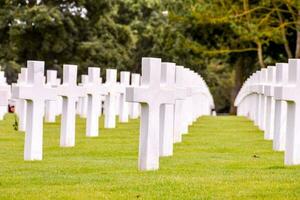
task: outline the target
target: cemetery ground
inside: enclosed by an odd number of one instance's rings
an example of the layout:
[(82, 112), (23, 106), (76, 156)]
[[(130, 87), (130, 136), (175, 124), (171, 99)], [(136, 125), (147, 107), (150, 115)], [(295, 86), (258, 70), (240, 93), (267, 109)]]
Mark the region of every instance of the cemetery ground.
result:
[(23, 152), (24, 134), (13, 130), (14, 115), (9, 114), (0, 124), (0, 199), (255, 199), (300, 199), (300, 166), (287, 167), (283, 166), (283, 153), (272, 151), (272, 142), (263, 139), (263, 133), (256, 128), (249, 120), (239, 117), (201, 117), (190, 129), (190, 133), (183, 136), (183, 142), (174, 146), (174, 156), (161, 159), (159, 171), (142, 172), (137, 170), (139, 120), (135, 120), (122, 124), (118, 123), (116, 129), (103, 129), (103, 117), (100, 121), (101, 135), (95, 138), (86, 138), (85, 133), (85, 120), (77, 117), (76, 130), (76, 146), (72, 148), (59, 148), (59, 123), (45, 123), (44, 130), (44, 156), (42, 161), (23, 161)]

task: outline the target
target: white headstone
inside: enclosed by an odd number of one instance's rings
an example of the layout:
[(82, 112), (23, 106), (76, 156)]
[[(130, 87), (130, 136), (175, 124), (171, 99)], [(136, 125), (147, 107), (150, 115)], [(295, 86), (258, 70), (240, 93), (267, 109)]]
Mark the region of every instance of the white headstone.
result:
[(8, 111), (8, 100), (10, 97), (10, 90), (11, 90), (9, 85), (7, 84), (6, 79), (4, 73), (4, 71), (0, 71), (0, 94), (1, 92), (0, 99), (0, 120), (3, 120), (4, 116)]
[(185, 83), (187, 87), (187, 96), (185, 100), (184, 99), (183, 108), (183, 118), (182, 116), (183, 121), (182, 134), (187, 134), (188, 132), (189, 125), (191, 120), (191, 115), (193, 108), (194, 110), (192, 103), (192, 89), (189, 84), (189, 79), (190, 73), (189, 69), (183, 68), (183, 71), (182, 71), (184, 78)]
[(128, 87), (126, 90), (126, 100), (130, 102), (137, 102), (141, 103), (141, 114), (140, 131), (139, 154), (139, 170), (155, 170), (159, 168), (159, 138), (160, 110), (160, 106), (164, 104), (174, 104), (174, 94), (172, 90), (166, 89), (160, 86), (161, 76), (161, 59), (157, 58), (142, 58), (142, 72), (141, 87)]
[(119, 121), (122, 122), (128, 122), (129, 111), (128, 110), (128, 103), (125, 98), (126, 96), (125, 92), (125, 88), (129, 86), (130, 78), (130, 72), (125, 71), (121, 71), (120, 74), (120, 81), (121, 87), (124, 87), (124, 92), (120, 94), (120, 102)]
[(259, 127), (261, 130), (265, 130), (265, 122), (266, 104), (266, 96), (264, 94), (264, 87), (266, 83), (267, 77), (267, 69), (262, 69), (260, 75), (259, 96), (260, 94), (260, 105), (259, 112), (260, 110), (259, 121)]
[[(184, 125), (185, 127), (184, 120), (184, 112), (183, 107), (185, 99), (185, 98), (181, 99), (177, 99), (175, 102), (175, 106), (174, 125), (174, 143), (177, 143), (182, 141), (182, 133), (186, 131), (185, 130)], [(182, 89), (186, 91), (187, 94), (187, 89), (185, 86), (184, 71), (184, 67), (182, 66), (176, 66), (176, 85), (177, 89)]]
[[(129, 105), (129, 116), (131, 119), (135, 119), (139, 117), (140, 113), (140, 104), (138, 103), (136, 103), (132, 102), (134, 103), (129, 103), (130, 107)], [(140, 86), (140, 74), (132, 73), (131, 76), (131, 86), (134, 87)]]
[(252, 89), (255, 94), (256, 98), (255, 103), (256, 101), (254, 111), (254, 123), (257, 127), (258, 126), (260, 117), (260, 109), (259, 111), (261, 104), (260, 106), (261, 102), (261, 96), (258, 91), (259, 86), (260, 82), (260, 74), (261, 72), (259, 71), (255, 73), (254, 77), (255, 77), (254, 79), (255, 83), (253, 84)]
[[(61, 115), (62, 113), (62, 108), (63, 100), (62, 96), (57, 96), (57, 100), (55, 101), (57, 101), (57, 105), (56, 110), (57, 110), (56, 115)], [(59, 77), (57, 80), (57, 86), (58, 88), (61, 84), (61, 80)]]
[[(279, 151), (283, 151), (285, 150), (286, 136), (286, 130), (287, 106), (287, 102), (280, 99), (278, 100), (274, 94), (275, 98), (275, 111), (274, 116), (275, 114), (274, 125), (274, 132), (273, 149)], [(279, 89), (284, 86), (287, 85), (288, 81), (288, 64), (286, 63), (280, 63), (276, 64), (276, 85), (274, 90)]]
[[(26, 131), (26, 121), (27, 105), (26, 100), (22, 99), (18, 99), (17, 102), (16, 108), (18, 117), (19, 119), (18, 130), (21, 131)], [(20, 85), (26, 85), (27, 83), (27, 68), (21, 68), (21, 74), (20, 72), (17, 84)]]
[(267, 79), (266, 84), (264, 88), (264, 93), (266, 97), (266, 104), (265, 123), (265, 131), (264, 138), (268, 140), (272, 140), (274, 135), (274, 116), (275, 108), (274, 89), (275, 84), (276, 68), (273, 66), (269, 66), (267, 69)]
[[(159, 153), (161, 157), (174, 155), (173, 154), (173, 149), (174, 127), (174, 105), (172, 104), (162, 104), (160, 108), (160, 134), (159, 142), (160, 144), (159, 149)], [(161, 68), (161, 86), (173, 90), (174, 94), (173, 96), (174, 98), (174, 104), (176, 99), (175, 80), (175, 67), (176, 67), (175, 63), (162, 63)]]
[(102, 104), (101, 100), (101, 96), (107, 94), (107, 89), (102, 83), (102, 81), (100, 77), (100, 68), (90, 67), (88, 69), (88, 83), (84, 86), (86, 89), (88, 95), (87, 116), (86, 135), (89, 137), (93, 137), (98, 136), (99, 132), (99, 115), (100, 115), (99, 111), (101, 108), (101, 104)]
[[(48, 122), (55, 122), (56, 118), (57, 111), (56, 109), (57, 105), (57, 101), (56, 100), (54, 101), (46, 101), (45, 112), (45, 121)], [(47, 80), (46, 85), (49, 87), (56, 87), (57, 85), (57, 71), (53, 70), (47, 70), (47, 76), (46, 74)]]
[(75, 135), (76, 113), (75, 111), (76, 107), (76, 102), (78, 99), (78, 97), (84, 96), (85, 92), (84, 88), (77, 85), (77, 66), (75, 65), (64, 65), (63, 68), (63, 84), (59, 86), (58, 85), (57, 92), (58, 90), (58, 95), (63, 97), (63, 101), (61, 121), (61, 129), (60, 142), (60, 146), (65, 147), (71, 147), (75, 145)]
[[(81, 118), (85, 118), (87, 117), (88, 101), (88, 96), (86, 95), (82, 97), (79, 97), (80, 102), (81, 100), (81, 105), (79, 113)], [(88, 83), (89, 82), (89, 78), (88, 75), (81, 75), (81, 86), (85, 87)]]
[(45, 103), (46, 100), (52, 100), (56, 98), (55, 91), (51, 88), (46, 87), (45, 83), (44, 72), (44, 62), (40, 61), (27, 61), (28, 76), (27, 85), (13, 85), (13, 98), (20, 99), (25, 99), (27, 102), (27, 112), (25, 140), (24, 151), (24, 160), (42, 160), (43, 129), (43, 119)]
[(288, 85), (284, 87), (279, 88), (279, 90), (275, 90), (275, 98), (279, 100), (283, 100), (287, 101), (287, 111), (286, 138), (285, 161), (285, 165), (293, 165), (300, 164), (300, 122), (299, 124), (300, 118), (300, 105), (299, 107), (300, 99), (300, 59), (289, 59), (288, 80)]
[(116, 126), (116, 98), (117, 94), (122, 93), (124, 90), (124, 88), (120, 87), (120, 86), (117, 82), (117, 70), (115, 69), (107, 69), (106, 72), (106, 81), (105, 85), (107, 88), (108, 94), (106, 95), (105, 104), (105, 116), (104, 127), (107, 128), (115, 128)]

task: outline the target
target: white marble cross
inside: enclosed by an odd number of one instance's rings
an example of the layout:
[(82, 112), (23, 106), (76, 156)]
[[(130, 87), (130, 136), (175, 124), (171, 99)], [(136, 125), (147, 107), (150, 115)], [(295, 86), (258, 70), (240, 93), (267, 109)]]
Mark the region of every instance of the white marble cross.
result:
[[(57, 105), (57, 101), (56, 100), (54, 101), (46, 101), (45, 112), (45, 121), (48, 122), (55, 122), (56, 118), (57, 111), (56, 109)], [(56, 87), (57, 85), (57, 71), (55, 70), (47, 70), (47, 74), (46, 75), (47, 79), (46, 86), (51, 87)]]
[[(135, 103), (133, 102), (128, 104), (130, 105), (129, 108), (129, 116), (131, 119), (135, 119), (139, 117), (140, 113), (140, 105), (139, 103)], [(131, 85), (129, 86), (135, 87), (140, 86), (140, 74), (132, 73), (131, 76)]]
[[(79, 101), (81, 101), (81, 105), (80, 107), (79, 114), (81, 118), (85, 118), (87, 117), (88, 101), (88, 96), (86, 95), (82, 97), (79, 97)], [(88, 75), (81, 75), (81, 82), (80, 86), (81, 86), (85, 87), (88, 83), (89, 82), (89, 78)]]
[[(27, 105), (26, 100), (22, 99), (18, 99), (17, 101), (16, 110), (18, 117), (19, 121), (18, 128), (19, 131), (26, 131), (26, 121)], [(23, 85), (27, 84), (27, 68), (21, 68), (21, 73), (20, 71), (17, 83), (19, 85)]]
[[(274, 134), (273, 145), (273, 149), (277, 151), (283, 151), (285, 150), (286, 136), (286, 128), (287, 108), (287, 102), (280, 99), (279, 100), (275, 98), (275, 111), (274, 116), (275, 114), (274, 125)], [(287, 85), (288, 81), (288, 64), (286, 63), (277, 63), (276, 66), (276, 85), (274, 90), (278, 90), (275, 88), (279, 88)]]
[(63, 84), (57, 87), (57, 89), (58, 95), (63, 97), (63, 101), (61, 121), (61, 129), (60, 142), (60, 146), (65, 147), (71, 147), (75, 145), (75, 136), (76, 114), (76, 101), (79, 99), (77, 98), (85, 95), (85, 89), (82, 87), (77, 85), (77, 66), (75, 65), (64, 65), (63, 68)]
[(106, 72), (106, 81), (105, 85), (107, 88), (108, 93), (106, 96), (105, 103), (105, 107), (104, 112), (105, 110), (105, 116), (104, 127), (107, 128), (115, 128), (116, 126), (116, 97), (119, 93), (123, 93), (125, 89), (121, 87), (120, 86), (117, 82), (117, 70), (115, 69), (107, 69)]
[(300, 101), (300, 59), (289, 59), (288, 80), (288, 86), (279, 87), (275, 89), (275, 99), (287, 101), (287, 111), (286, 138), (285, 161), (285, 165), (295, 165), (300, 164), (300, 105), (299, 107)]
[(139, 154), (139, 170), (155, 170), (159, 168), (159, 124), (161, 123), (160, 118), (160, 106), (164, 104), (174, 104), (174, 92), (165, 88), (161, 87), (160, 80), (161, 82), (161, 59), (157, 58), (142, 58), (142, 70), (141, 87), (128, 87), (126, 90), (126, 100), (130, 102), (137, 102), (141, 103), (141, 114), (140, 131)]
[[(121, 93), (115, 93), (115, 110), (114, 108), (115, 112), (115, 117), (119, 116), (120, 112), (120, 101)], [(122, 87), (120, 83), (120, 82), (119, 83), (117, 80), (116, 85), (121, 87), (118, 88), (121, 88)]]
[[(56, 110), (56, 115), (61, 115), (62, 113), (62, 108), (63, 100), (62, 96), (57, 96), (57, 101), (56, 99), (57, 103)], [(59, 87), (61, 84), (61, 78), (57, 78), (57, 82), (56, 87)]]
[(276, 69), (275, 66), (269, 66), (267, 69), (267, 79), (266, 84), (264, 87), (264, 94), (266, 97), (266, 105), (265, 122), (265, 126), (264, 124), (265, 129), (264, 138), (267, 140), (272, 140), (274, 135), (274, 118), (275, 108), (274, 89), (276, 73)]
[(46, 100), (52, 100), (56, 99), (56, 95), (54, 89), (46, 87), (45, 83), (44, 72), (44, 62), (40, 61), (27, 61), (28, 76), (28, 80), (26, 85), (14, 85), (12, 90), (13, 98), (20, 99), (25, 99), (27, 102), (27, 114), (25, 139), (24, 152), (24, 160), (42, 160), (43, 129), (43, 119), (45, 103)]
[(182, 134), (187, 134), (189, 131), (189, 125), (191, 122), (191, 117), (192, 119), (191, 113), (193, 113), (193, 108), (194, 110), (192, 103), (192, 98), (193, 92), (191, 87), (190, 86), (190, 79), (189, 81), (190, 74), (190, 70), (186, 68), (183, 68), (182, 74), (183, 72), (184, 79), (187, 89), (187, 96), (185, 100), (184, 99), (183, 108), (183, 121)]
[[(174, 104), (166, 104), (162, 104), (160, 108), (160, 134), (159, 142), (160, 144), (159, 149), (159, 153), (161, 157), (174, 155), (173, 154), (173, 150), (174, 130)], [(175, 103), (176, 98), (175, 79), (175, 67), (176, 67), (175, 63), (162, 63), (161, 66), (161, 86), (167, 88), (168, 88), (174, 92), (173, 98), (174, 97), (173, 103), (174, 102)]]
[(0, 120), (3, 120), (4, 116), (8, 111), (8, 101), (10, 97), (10, 93), (11, 87), (7, 84), (6, 79), (4, 73), (4, 71), (0, 71)]
[[(193, 104), (194, 94), (195, 94), (193, 90), (192, 79), (191, 75), (192, 71), (190, 69), (186, 68), (184, 69), (185, 71), (186, 80), (189, 90), (189, 95), (186, 100), (187, 100), (187, 111), (185, 116), (187, 120), (187, 126), (188, 126), (192, 125), (193, 121), (193, 116), (195, 108), (194, 108)], [(189, 132), (188, 131), (183, 134), (187, 134)]]
[(258, 125), (261, 130), (265, 130), (265, 122), (266, 104), (266, 96), (264, 94), (264, 87), (266, 83), (267, 79), (267, 69), (262, 69), (260, 75), (259, 96), (260, 94), (260, 104), (259, 113), (260, 111), (259, 119), (259, 123)]
[(128, 122), (129, 111), (128, 110), (128, 103), (125, 98), (126, 97), (125, 88), (129, 86), (130, 78), (130, 72), (125, 71), (121, 71), (120, 74), (120, 81), (121, 87), (124, 87), (124, 92), (120, 94), (120, 98), (119, 115), (119, 121), (122, 122)]
[[(174, 143), (177, 143), (182, 141), (182, 133), (183, 133), (185, 128), (183, 127), (185, 126), (184, 121), (184, 112), (183, 107), (185, 99), (177, 99), (175, 102), (174, 127)], [(181, 88), (186, 90), (187, 91), (185, 83), (184, 71), (184, 67), (182, 66), (176, 66), (176, 84), (177, 88)]]
[(259, 113), (260, 103), (260, 94), (258, 93), (258, 89), (260, 81), (260, 73), (259, 71), (257, 72), (253, 75), (254, 77), (253, 83), (251, 87), (251, 91), (255, 94), (255, 103), (253, 111), (254, 113), (254, 123), (257, 127), (258, 125), (259, 117), (260, 111)]
[(86, 135), (89, 137), (93, 137), (98, 136), (99, 132), (99, 118), (102, 101), (101, 103), (101, 96), (107, 94), (107, 89), (102, 83), (102, 81), (100, 77), (100, 68), (90, 67), (88, 69), (88, 83), (84, 86), (86, 89), (88, 96), (87, 120), (86, 131)]
[(194, 94), (193, 103), (194, 109), (195, 107), (193, 114), (193, 122), (195, 122), (199, 116), (208, 115), (210, 115), (211, 109), (210, 104), (208, 100), (207, 94), (206, 87), (203, 83), (203, 81), (196, 72), (192, 72), (191, 77), (191, 84), (194, 91), (193, 94)]

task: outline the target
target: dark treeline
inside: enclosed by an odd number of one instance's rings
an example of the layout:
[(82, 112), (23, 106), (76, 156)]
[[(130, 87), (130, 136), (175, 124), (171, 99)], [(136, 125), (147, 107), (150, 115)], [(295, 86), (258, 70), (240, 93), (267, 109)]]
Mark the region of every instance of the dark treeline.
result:
[(206, 80), (214, 97), (218, 112), (234, 112), (232, 105), (235, 96), (244, 80), (254, 71), (277, 62), (287, 62), (287, 58), (300, 57), (300, 6), (297, 0), (148, 0), (39, 0), (0, 0), (0, 64), (10, 82), (16, 81), (16, 75), (20, 68), (25, 66), (27, 60), (45, 60), (47, 69), (57, 69), (61, 75), (62, 64), (77, 64), (79, 68), (79, 74), (86, 73), (89, 66), (101, 67), (103, 74), (106, 68), (114, 68), (139, 72), (141, 57), (145, 56), (160, 57), (165, 61), (171, 61), (199, 72)]

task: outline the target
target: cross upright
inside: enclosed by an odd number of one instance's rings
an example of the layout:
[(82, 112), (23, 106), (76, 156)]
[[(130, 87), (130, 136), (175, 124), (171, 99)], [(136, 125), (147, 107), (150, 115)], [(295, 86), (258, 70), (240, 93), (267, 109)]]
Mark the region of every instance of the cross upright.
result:
[[(86, 118), (87, 116), (88, 98), (86, 94), (85, 96), (79, 97), (79, 101), (81, 101), (81, 104), (79, 112), (81, 118)], [(89, 79), (88, 75), (81, 75), (81, 83), (79, 85), (84, 87), (88, 84), (89, 80)]]
[(182, 66), (176, 66), (175, 75), (175, 80), (176, 88), (185, 90), (186, 92), (185, 98), (180, 99), (176, 99), (175, 103), (174, 118), (174, 143), (177, 143), (182, 141), (182, 134), (184, 131), (184, 112), (183, 107), (185, 99), (187, 95), (187, 89), (185, 84), (184, 75), (184, 67)]
[(160, 133), (159, 144), (160, 142), (159, 152), (161, 157), (174, 155), (173, 154), (174, 126), (174, 107), (175, 101), (177, 97), (177, 94), (180, 94), (179, 88), (177, 92), (176, 90), (175, 83), (176, 64), (174, 63), (167, 63), (163, 62), (161, 66), (161, 86), (168, 89), (172, 90), (174, 93), (173, 98), (174, 96), (174, 104), (162, 104), (160, 108)]
[(102, 81), (100, 77), (100, 68), (93, 67), (89, 67), (88, 70), (88, 83), (84, 86), (86, 89), (88, 97), (87, 113), (87, 117), (86, 134), (89, 137), (95, 137), (99, 135), (99, 115), (100, 115), (99, 111), (101, 108), (101, 96), (107, 94), (107, 89), (102, 83)]
[[(244, 116), (249, 116), (247, 117), (251, 118), (251, 111), (252, 110), (248, 109), (249, 105), (251, 105), (252, 101), (252, 94), (251, 94), (243, 101), (244, 107), (242, 104), (241, 109), (243, 110), (242, 112)], [(245, 92), (246, 94), (249, 93), (249, 87), (252, 83), (253, 75), (251, 75), (245, 82), (247, 86), (245, 89)]]
[(105, 120), (104, 127), (107, 128), (115, 128), (116, 126), (116, 97), (119, 93), (123, 93), (125, 89), (121, 87), (120, 86), (117, 82), (117, 70), (115, 69), (107, 69), (106, 72), (106, 81), (105, 85), (107, 88), (107, 90), (108, 94), (106, 95), (105, 104)]
[[(21, 131), (26, 131), (26, 115), (27, 105), (26, 100), (22, 99), (18, 99), (17, 101), (16, 108), (16, 112), (18, 116), (19, 121), (18, 130)], [(19, 85), (23, 85), (27, 84), (27, 68), (21, 68), (21, 72), (19, 73), (18, 78), (17, 84)]]
[(265, 122), (265, 126), (264, 124), (265, 129), (264, 138), (267, 140), (272, 140), (274, 135), (274, 112), (275, 108), (274, 89), (276, 73), (276, 69), (275, 66), (269, 66), (267, 69), (267, 79), (266, 83), (264, 87), (264, 94), (266, 97), (266, 105)]
[(187, 95), (183, 102), (182, 123), (182, 130), (181, 134), (187, 134), (188, 132), (190, 117), (190, 116), (192, 112), (191, 109), (192, 111), (191, 99), (192, 101), (192, 89), (189, 84), (189, 77), (190, 71), (187, 69), (183, 67), (182, 66), (181, 74), (182, 72), (183, 80), (184, 84), (187, 90)]
[[(46, 101), (45, 112), (45, 121), (48, 122), (55, 122), (57, 112), (56, 111), (57, 101)], [(57, 85), (57, 71), (55, 70), (47, 70), (46, 79), (47, 77), (46, 86), (51, 87), (56, 87)]]
[(120, 103), (119, 120), (121, 122), (128, 122), (128, 118), (129, 112), (128, 103), (125, 98), (126, 97), (125, 88), (129, 86), (130, 80), (130, 72), (125, 71), (121, 71), (120, 74), (120, 81), (121, 87), (124, 87), (124, 93), (123, 91), (120, 95)]
[(199, 77), (200, 76), (196, 73), (192, 71), (190, 79), (191, 81), (191, 85), (193, 89), (194, 98), (193, 99), (193, 104), (195, 108), (193, 113), (193, 117), (192, 121), (194, 122), (199, 117), (197, 116), (201, 116), (205, 114), (209, 114), (210, 112), (210, 108), (208, 105), (207, 107), (208, 103), (207, 98), (208, 100), (207, 93), (207, 89)]
[(141, 103), (141, 115), (140, 130), (139, 153), (139, 170), (155, 170), (159, 168), (159, 138), (160, 110), (160, 106), (164, 104), (174, 104), (174, 92), (161, 86), (161, 59), (157, 58), (142, 58), (142, 70), (141, 87), (128, 87), (126, 90), (126, 97), (127, 101), (132, 102), (136, 102)]
[(261, 71), (257, 71), (255, 74), (255, 80), (256, 80), (252, 87), (254, 92), (255, 92), (256, 96), (255, 114), (254, 118), (255, 120), (254, 119), (254, 124), (257, 126), (259, 126), (260, 114), (260, 109), (262, 100), (261, 95), (259, 92), (260, 86), (261, 79), (260, 81), (261, 75)]
[[(287, 108), (287, 102), (282, 100), (281, 99), (281, 98), (277, 99), (275, 94), (274, 93), (275, 105), (275, 111), (274, 116), (275, 114), (274, 121), (274, 130), (273, 149), (276, 151), (284, 151), (285, 149), (286, 135), (286, 128)], [(288, 64), (286, 63), (277, 63), (276, 66), (276, 78), (275, 83), (274, 92), (282, 87), (287, 85), (288, 81)]]
[(78, 98), (85, 95), (85, 89), (82, 87), (77, 85), (77, 66), (75, 65), (64, 65), (63, 68), (63, 84), (57, 87), (57, 91), (59, 96), (62, 96), (63, 100), (62, 107), (61, 126), (60, 141), (60, 146), (65, 147), (71, 147), (75, 145), (75, 135), (76, 113), (76, 102)]
[[(130, 105), (129, 108), (129, 116), (131, 119), (135, 119), (139, 117), (140, 106), (139, 103), (135, 103), (133, 102), (128, 104)], [(131, 85), (129, 86), (135, 87), (140, 86), (140, 74), (132, 73), (131, 76)]]
[(285, 165), (295, 165), (300, 164), (300, 105), (299, 107), (300, 101), (300, 59), (289, 59), (288, 80), (288, 84), (285, 86), (276, 88), (275, 93), (276, 99), (287, 101), (287, 114), (286, 135)]
[[(62, 113), (62, 108), (63, 100), (62, 96), (57, 95), (57, 104), (56, 111), (56, 115), (61, 115)], [(61, 82), (61, 78), (57, 78), (57, 87), (58, 87), (60, 86), (62, 81)]]
[(257, 91), (257, 86), (259, 79), (258, 81), (259, 74), (256, 72), (252, 74), (251, 80), (249, 88), (249, 90), (253, 95), (253, 101), (250, 106), (252, 107), (251, 112), (251, 118), (254, 122), (255, 123), (257, 122), (256, 117), (258, 116), (256, 112), (257, 112), (257, 110), (259, 98)]
[(11, 87), (7, 84), (5, 74), (4, 76), (4, 71), (0, 71), (0, 103), (0, 119), (1, 121), (4, 117), (4, 116), (8, 111), (8, 101), (10, 97), (11, 93)]
[[(188, 128), (193, 122), (193, 117), (194, 109), (193, 104), (194, 94), (195, 94), (191, 83), (191, 70), (187, 68), (184, 68), (185, 72), (186, 80), (187, 87), (189, 88), (189, 95), (186, 100), (186, 111), (185, 115), (187, 126)], [(188, 129), (187, 128), (187, 132), (183, 133), (186, 134), (188, 133)]]
[(25, 134), (24, 157), (25, 160), (42, 160), (43, 129), (43, 118), (45, 103), (45, 101), (50, 100), (56, 99), (56, 93), (54, 89), (50, 88), (45, 85), (44, 72), (44, 61), (28, 61), (27, 64), (28, 73), (28, 77), (27, 84), (23, 85), (14, 85), (12, 92), (13, 98), (20, 99), (25, 99), (27, 103), (27, 111), (26, 130)]
[(260, 83), (258, 88), (258, 92), (260, 97), (259, 119), (259, 127), (261, 130), (265, 130), (265, 126), (264, 128), (265, 122), (266, 100), (266, 96), (264, 94), (264, 87), (266, 83), (267, 77), (267, 69), (262, 69), (260, 75)]

